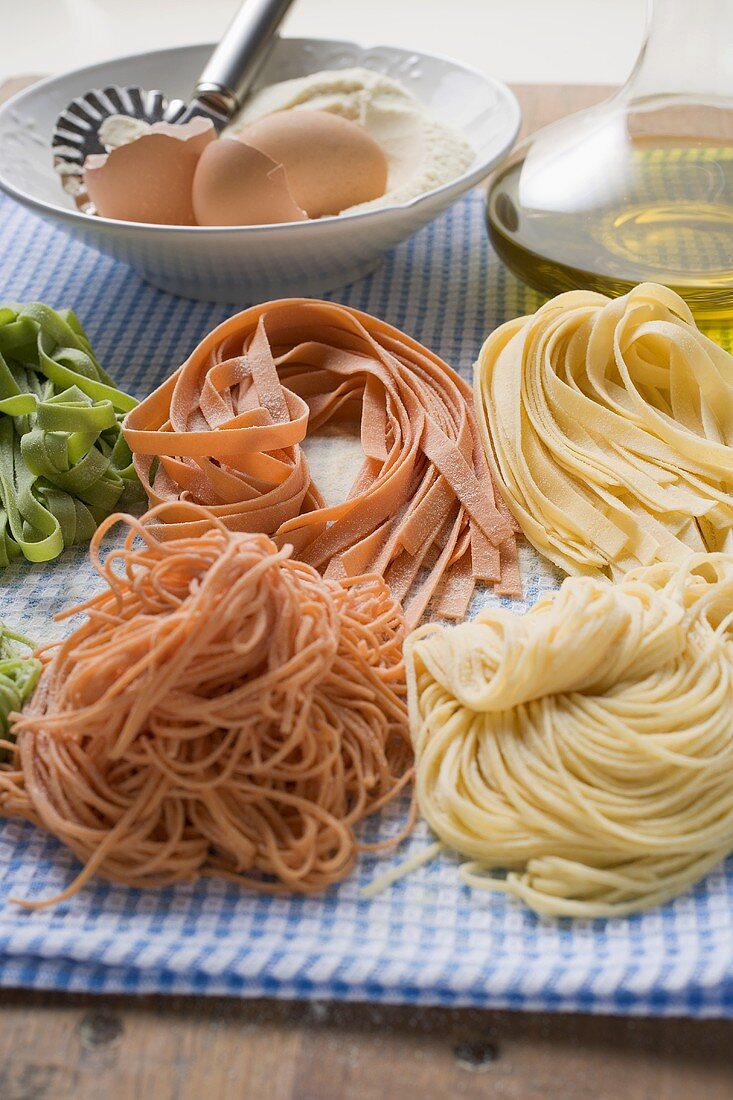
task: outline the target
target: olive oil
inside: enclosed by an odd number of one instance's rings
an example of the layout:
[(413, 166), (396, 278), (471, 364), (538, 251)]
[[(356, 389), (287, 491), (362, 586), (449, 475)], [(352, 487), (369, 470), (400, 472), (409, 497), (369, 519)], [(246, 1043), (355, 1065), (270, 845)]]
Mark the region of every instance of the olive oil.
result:
[(626, 140), (614, 161), (585, 162), (579, 179), (572, 171), (572, 163), (559, 167), (549, 156), (544, 164), (533, 147), (495, 178), (488, 198), (487, 217), (490, 239), (498, 254), (523, 281), (548, 295), (575, 288), (593, 289), (612, 295), (623, 293), (639, 282), (650, 280), (668, 285), (684, 297), (700, 320), (721, 321), (733, 318), (733, 144), (678, 137)]

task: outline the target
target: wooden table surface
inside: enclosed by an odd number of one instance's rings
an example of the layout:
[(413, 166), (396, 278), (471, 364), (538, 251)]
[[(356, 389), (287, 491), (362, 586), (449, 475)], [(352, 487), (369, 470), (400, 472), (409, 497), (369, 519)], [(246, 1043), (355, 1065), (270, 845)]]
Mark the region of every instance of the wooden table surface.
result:
[[(224, 998), (99, 996), (0, 991), (0, 1100), (390, 1100), (452, 1100), (458, 1098), (506, 1100), (670, 1100), (731, 1100), (733, 1096), (733, 1025), (723, 1021), (654, 1020), (488, 1011), (238, 1000)], [(524, 109), (524, 133), (604, 97), (608, 88), (528, 85), (516, 89)], [(20, 78), (0, 88), (0, 100), (32, 79)]]

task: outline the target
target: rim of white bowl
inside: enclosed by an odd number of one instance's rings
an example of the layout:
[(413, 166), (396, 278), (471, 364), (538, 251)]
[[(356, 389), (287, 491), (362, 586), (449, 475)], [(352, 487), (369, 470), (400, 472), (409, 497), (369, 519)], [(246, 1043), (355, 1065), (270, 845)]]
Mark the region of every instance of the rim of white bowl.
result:
[[(289, 231), (308, 232), (310, 226), (328, 226), (372, 219), (392, 213), (413, 209), (453, 190), (466, 191), (481, 182), (496, 164), (511, 151), (521, 126), (522, 112), (516, 96), (504, 82), (446, 55), (425, 53), (400, 47), (376, 44), (368, 45), (348, 40), (282, 36), (284, 41), (295, 42), (308, 46), (326, 44), (338, 47), (352, 47), (363, 51), (383, 50), (441, 62), (477, 77), (497, 92), (511, 111), (512, 132), (501, 152), (471, 167), (459, 176), (406, 202), (354, 213), (334, 215), (303, 221), (227, 226), (187, 226), (128, 221), (87, 214), (76, 208), (65, 207), (34, 197), (8, 181), (0, 167), (0, 189), (24, 205), (43, 212), (58, 215), (68, 221), (87, 225), (91, 223), (112, 228), (124, 227), (135, 233), (156, 232), (170, 234), (221, 235), (236, 232), (253, 234)], [(0, 118), (23, 100), (44, 87), (90, 69), (131, 61), (161, 53), (209, 48), (213, 51), (216, 43), (194, 43), (134, 53), (108, 59), (77, 69), (49, 76), (17, 92), (0, 106)]]

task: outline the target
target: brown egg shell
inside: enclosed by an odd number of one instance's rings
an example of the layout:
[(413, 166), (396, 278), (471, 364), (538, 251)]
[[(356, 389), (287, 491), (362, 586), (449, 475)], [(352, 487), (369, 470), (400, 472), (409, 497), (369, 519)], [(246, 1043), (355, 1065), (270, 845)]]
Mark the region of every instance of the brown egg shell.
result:
[(388, 167), (385, 154), (376, 141), (358, 124), (329, 112), (308, 109), (294, 110), (275, 112), (255, 122), (238, 133), (238, 140), (256, 148), (284, 167), (290, 191), (297, 203), (313, 218), (338, 214), (349, 207), (381, 197), (386, 191)]
[(242, 226), (279, 223), (307, 220), (307, 214), (295, 201), (290, 192), (283, 167), (265, 154), (237, 140), (221, 138), (204, 149), (193, 178), (193, 208), (198, 225), (221, 226)]
[(84, 180), (90, 197), (99, 215), (119, 220), (157, 224), (195, 225), (192, 197), (193, 178), (201, 154), (214, 140), (216, 133), (212, 122), (201, 117), (182, 125), (156, 123), (149, 131), (133, 141), (115, 148), (108, 155), (93, 155), (86, 158), (84, 169)]

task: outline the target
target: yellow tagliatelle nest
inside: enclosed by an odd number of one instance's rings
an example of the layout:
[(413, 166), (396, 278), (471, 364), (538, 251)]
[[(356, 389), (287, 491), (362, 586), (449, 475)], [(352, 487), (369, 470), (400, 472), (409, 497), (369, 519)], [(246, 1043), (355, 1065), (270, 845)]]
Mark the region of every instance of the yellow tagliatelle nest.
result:
[[(667, 900), (692, 885), (733, 850), (733, 555), (696, 555), (682, 567), (662, 564), (633, 571), (617, 586), (599, 578), (569, 578), (557, 592), (543, 596), (525, 617), (497, 608), (453, 629), (428, 624), (410, 635), (406, 648), (418, 802), (421, 813), (442, 842), (468, 858), (460, 873), (469, 885), (506, 891), (543, 914), (593, 917), (623, 915)], [(509, 871), (505, 878), (490, 876), (497, 867)]]
[(485, 447), (504, 497), (529, 540), (542, 553), (571, 574), (620, 576), (633, 568), (659, 561), (681, 562), (693, 552), (733, 550), (733, 357), (699, 332), (685, 302), (669, 289), (648, 282), (616, 300), (582, 290), (559, 295), (532, 315), (504, 324), (486, 341), (476, 366), (475, 396)]

